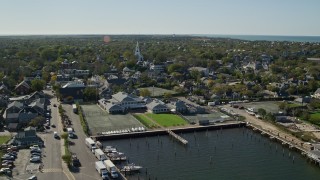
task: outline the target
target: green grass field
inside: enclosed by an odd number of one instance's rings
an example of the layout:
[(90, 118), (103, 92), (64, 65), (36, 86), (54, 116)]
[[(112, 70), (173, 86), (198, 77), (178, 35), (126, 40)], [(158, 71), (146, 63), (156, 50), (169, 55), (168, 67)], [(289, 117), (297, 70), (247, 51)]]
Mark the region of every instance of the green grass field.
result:
[(187, 125), (188, 123), (183, 119), (180, 116), (172, 114), (154, 114), (148, 113), (146, 115), (154, 120), (161, 125), (165, 127), (178, 126)]
[(12, 138), (10, 136), (0, 136), (0, 145), (4, 144), (2, 143), (6, 143)]
[(320, 125), (320, 111), (316, 112), (310, 113), (310, 120), (312, 123)]
[(142, 114), (133, 114), (134, 117), (138, 120), (144, 125), (148, 128), (157, 128), (158, 126), (153, 122), (147, 118)]

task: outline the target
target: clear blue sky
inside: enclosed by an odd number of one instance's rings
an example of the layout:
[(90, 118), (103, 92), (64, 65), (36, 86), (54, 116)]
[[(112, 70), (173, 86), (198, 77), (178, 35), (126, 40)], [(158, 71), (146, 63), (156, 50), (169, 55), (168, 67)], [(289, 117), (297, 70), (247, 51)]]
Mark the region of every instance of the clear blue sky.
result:
[(9, 34), (212, 34), (277, 35), (320, 35), (320, 0), (0, 0), (0, 35)]

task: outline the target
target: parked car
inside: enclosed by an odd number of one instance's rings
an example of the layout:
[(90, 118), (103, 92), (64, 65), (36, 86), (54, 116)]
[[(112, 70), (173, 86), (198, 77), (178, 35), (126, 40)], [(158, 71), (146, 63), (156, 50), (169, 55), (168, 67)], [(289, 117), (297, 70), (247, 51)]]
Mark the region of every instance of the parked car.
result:
[(14, 160), (15, 158), (16, 157), (12, 156), (6, 154), (2, 156), (1, 159), (6, 160)]
[(41, 149), (40, 148), (38, 149), (33, 149), (29, 152), (33, 153), (36, 152), (37, 153), (41, 153)]
[(57, 105), (55, 104), (52, 106), (57, 107)]
[(10, 175), (11, 177), (12, 173), (12, 172), (10, 168), (1, 168), (0, 171), (1, 175), (2, 174)]
[(53, 128), (57, 127), (53, 124), (50, 126)]
[(30, 146), (31, 151), (33, 149), (39, 149), (40, 148), (39, 145), (34, 145)]
[(30, 155), (33, 156), (40, 156), (41, 158), (41, 153), (34, 152)]
[(41, 161), (41, 157), (37, 156), (33, 157), (31, 157), (30, 160), (30, 162), (40, 162)]
[(41, 161), (41, 156), (35, 155), (31, 155), (31, 159), (34, 158), (39, 158)]
[(12, 160), (3, 160), (2, 163), (5, 163), (14, 164), (14, 161)]
[(55, 130), (54, 132), (54, 138), (59, 138), (59, 136), (57, 132)]
[(2, 162), (1, 167), (11, 168), (9, 169), (13, 168), (13, 164), (7, 163), (3, 163)]
[(34, 175), (30, 177), (29, 176), (28, 180), (37, 180), (37, 177)]

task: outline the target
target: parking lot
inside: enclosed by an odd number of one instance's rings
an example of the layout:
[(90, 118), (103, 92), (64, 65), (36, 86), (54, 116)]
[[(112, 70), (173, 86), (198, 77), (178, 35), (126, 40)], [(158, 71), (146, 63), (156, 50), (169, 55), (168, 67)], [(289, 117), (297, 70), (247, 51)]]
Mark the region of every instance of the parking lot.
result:
[(232, 118), (220, 112), (216, 111), (206, 114), (196, 114), (184, 115), (185, 118), (191, 123), (198, 123), (198, 121), (205, 120), (209, 120), (211, 122), (220, 122), (228, 120), (232, 120)]
[(277, 103), (278, 102), (272, 101), (265, 101), (261, 102), (256, 102), (242, 103), (237, 105), (242, 106), (245, 108), (253, 108), (257, 110), (260, 108), (262, 108), (266, 110), (266, 112), (274, 113), (278, 113), (279, 111), (279, 107)]
[(97, 105), (81, 105), (82, 109), (92, 135), (96, 135), (98, 133), (115, 130), (119, 130), (130, 129), (133, 127), (144, 127), (144, 125), (142, 124), (130, 114), (118, 115), (112, 115), (103, 110)]
[[(2, 167), (6, 167), (8, 167), (3, 164), (7, 164), (12, 161), (13, 162), (13, 166), (11, 171), (11, 175), (10, 175), (10, 171), (8, 172), (7, 170), (3, 172), (3, 173), (8, 175), (13, 177), (13, 179), (26, 179), (39, 172), (39, 171), (42, 166), (42, 160), (43, 154), (40, 152), (42, 152), (38, 147), (36, 151), (32, 151), (29, 149), (20, 149), (13, 152), (17, 152), (15, 156), (12, 156), (13, 154), (10, 155), (13, 157), (17, 157), (10, 160), (9, 159), (6, 152), (7, 155), (2, 156)], [(6, 169), (2, 168), (2, 171)], [(39, 157), (34, 157), (37, 156)]]

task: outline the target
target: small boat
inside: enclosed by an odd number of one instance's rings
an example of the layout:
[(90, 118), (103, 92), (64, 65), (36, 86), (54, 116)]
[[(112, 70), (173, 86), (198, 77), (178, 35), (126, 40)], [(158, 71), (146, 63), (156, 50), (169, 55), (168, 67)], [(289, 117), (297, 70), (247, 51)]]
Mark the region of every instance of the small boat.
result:
[(127, 165), (122, 167), (120, 171), (125, 172), (138, 172), (139, 171), (144, 167), (136, 165), (132, 163), (133, 164), (129, 164)]
[(127, 157), (125, 156), (120, 156), (118, 157), (109, 157), (111, 161), (126, 161), (127, 159)]
[(112, 146), (106, 146), (104, 150), (105, 153), (112, 153), (117, 152), (116, 148)]
[(125, 154), (121, 152), (117, 152), (116, 150), (112, 152), (105, 154), (109, 157), (124, 157), (125, 155)]

